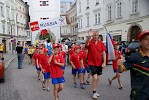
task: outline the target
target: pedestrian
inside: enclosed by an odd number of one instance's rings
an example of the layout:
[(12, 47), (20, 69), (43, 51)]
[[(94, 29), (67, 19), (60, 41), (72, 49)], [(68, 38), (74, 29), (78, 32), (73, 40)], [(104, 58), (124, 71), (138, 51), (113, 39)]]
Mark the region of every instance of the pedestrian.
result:
[(17, 44), (16, 50), (18, 58), (18, 69), (23, 69), (22, 65), (23, 61), (23, 56), (22, 51), (23, 53), (23, 48), (19, 42)]
[(102, 75), (102, 70), (106, 65), (106, 51), (105, 53), (106, 49), (105, 46), (103, 42), (99, 40), (99, 33), (95, 31), (91, 31), (92, 35), (93, 36), (88, 36), (88, 39), (86, 40), (86, 44), (85, 44), (88, 50), (88, 63), (91, 71), (92, 77), (92, 85), (93, 95), (93, 99), (98, 99), (96, 98), (100, 95), (97, 92), (97, 87), (99, 79), (99, 76)]
[[(83, 84), (86, 85), (90, 85), (89, 79), (91, 74), (90, 71), (90, 69), (88, 63), (87, 57), (88, 53), (88, 49), (86, 48), (84, 48), (84, 51), (82, 55), (83, 60), (83, 64), (85, 68), (84, 67), (83, 74)], [(87, 75), (85, 75), (87, 71), (87, 74), (88, 72), (87, 78), (87, 80), (85, 76)]]
[(74, 49), (75, 43), (73, 43), (72, 42), (71, 47), (69, 50), (69, 62), (71, 62), (70, 59), (71, 59), (71, 55), (74, 53)]
[(38, 57), (39, 57), (37, 61), (38, 61), (38, 66), (40, 66), (43, 76), (42, 85), (43, 90), (45, 90), (46, 89), (45, 84), (44, 74), (43, 71), (44, 73), (43, 65), (44, 67), (43, 63), (44, 53), (44, 49), (41, 45), (40, 49), (40, 53)]
[(65, 79), (63, 75), (65, 75), (63, 73), (62, 66), (64, 66), (64, 58), (61, 58), (63, 57), (59, 55), (59, 49), (60, 45), (56, 43), (54, 44), (53, 45), (53, 53), (50, 58), (48, 62), (50, 65), (50, 71), (52, 82), (52, 83), (54, 86), (54, 91), (53, 89), (54, 95), (55, 100), (59, 100), (59, 95), (58, 97), (59, 92), (63, 90), (64, 86)]
[(123, 89), (121, 80), (121, 76), (118, 70), (118, 66), (117, 61), (120, 59), (122, 59), (122, 53), (119, 49), (120, 43), (118, 42), (116, 42), (114, 43), (114, 47), (115, 51), (114, 49), (115, 55), (115, 60), (113, 62), (113, 69), (115, 74), (116, 72), (116, 74), (111, 80), (109, 77), (108, 82), (109, 80), (109, 86), (113, 85), (112, 84), (112, 81), (116, 79), (118, 79), (119, 87), (120, 91), (121, 90)]
[(32, 62), (32, 58), (33, 54), (32, 45), (30, 43), (28, 50), (28, 54), (29, 58), (28, 63), (31, 64)]
[(24, 49), (24, 57), (22, 58), (28, 57), (28, 46), (29, 45), (25, 44)]
[(140, 44), (140, 48), (139, 51), (135, 52), (136, 53), (131, 54), (130, 58), (128, 59), (123, 63), (123, 60), (122, 59), (118, 60), (118, 64), (120, 67), (119, 66), (119, 71), (122, 72), (129, 70), (130, 70), (131, 80), (131, 100), (149, 100), (149, 31), (143, 31), (143, 32), (139, 34), (139, 38), (138, 39)]
[(3, 43), (0, 43), (0, 52), (1, 56), (0, 56), (2, 60), (4, 60), (3, 55), (4, 47)]
[(36, 68), (37, 72), (38, 82), (40, 79), (40, 75), (41, 69), (39, 65), (37, 63), (39, 62), (37, 62), (40, 54), (39, 53), (39, 48), (37, 46), (34, 54), (33, 57), (33, 64)]
[[(66, 58), (66, 51), (65, 53), (62, 49), (62, 45), (60, 43), (59, 46), (60, 44), (59, 50), (60, 48), (59, 52), (60, 50), (59, 55), (62, 56), (63, 59), (67, 59)], [(62, 68), (63, 72), (65, 71), (66, 64), (66, 60), (65, 60), (64, 65)]]
[(48, 61), (50, 57), (48, 54), (48, 49), (46, 48), (43, 49), (44, 55), (43, 55), (40, 63), (41, 65), (41, 67), (43, 74), (44, 77), (43, 86), (44, 91), (46, 89), (48, 92), (50, 89), (50, 79), (49, 81), (50, 77), (50, 69), (49, 71), (50, 64), (49, 66)]
[(75, 46), (74, 48), (74, 52), (71, 57), (71, 58), (72, 72), (74, 84), (74, 87), (77, 88), (76, 77), (77, 72), (79, 74), (80, 82), (80, 88), (83, 89), (84, 89), (83, 81), (83, 77), (82, 72), (84, 68), (82, 56), (79, 54), (80, 50), (80, 46)]
[(66, 53), (65, 61), (65, 65), (68, 65), (67, 60), (68, 62), (68, 47), (65, 42), (64, 40), (62, 43), (62, 51)]

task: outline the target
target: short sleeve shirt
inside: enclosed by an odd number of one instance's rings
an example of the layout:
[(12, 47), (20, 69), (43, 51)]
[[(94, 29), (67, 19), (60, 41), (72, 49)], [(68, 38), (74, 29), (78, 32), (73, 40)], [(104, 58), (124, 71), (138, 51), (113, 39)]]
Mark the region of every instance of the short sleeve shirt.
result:
[(64, 58), (61, 57), (63, 56), (58, 55), (57, 56), (53, 56), (52, 59), (50, 66), (50, 70), (51, 78), (59, 78), (63, 77), (63, 73), (62, 66), (60, 66), (54, 63), (54, 59), (55, 60), (60, 63), (64, 63)]
[(88, 63), (87, 59), (87, 55), (88, 54), (84, 53), (82, 55), (84, 67), (88, 67), (89, 66)]
[(114, 49), (115, 55), (117, 59), (116, 58), (113, 62), (113, 69), (116, 70), (118, 69), (118, 64), (117, 63), (120, 58), (121, 60), (122, 52), (115, 50)]
[(89, 43), (88, 48), (87, 46), (88, 50), (88, 64), (94, 66), (101, 66), (102, 64), (102, 59), (103, 55), (102, 55), (104, 50), (105, 52), (106, 50), (106, 48), (103, 42), (99, 40), (98, 41), (96, 44), (92, 39)]
[(82, 56), (81, 58), (80, 54), (78, 54), (74, 53), (71, 57), (71, 60), (75, 67), (77, 68), (81, 68), (81, 65), (80, 60), (82, 60)]

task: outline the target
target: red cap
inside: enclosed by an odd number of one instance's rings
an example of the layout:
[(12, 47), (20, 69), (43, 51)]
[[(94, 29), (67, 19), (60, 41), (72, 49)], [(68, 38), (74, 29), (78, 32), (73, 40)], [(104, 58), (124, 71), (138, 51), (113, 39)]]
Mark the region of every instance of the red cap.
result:
[(54, 43), (52, 47), (54, 48), (59, 47), (61, 46), (57, 43), (55, 43), (55, 45)]
[(115, 42), (114, 45), (120, 45), (120, 42)]
[(48, 52), (48, 49), (46, 48), (42, 49), (45, 51), (43, 52)]
[(80, 46), (76, 46), (75, 45), (74, 50), (82, 48)]
[(138, 40), (141, 41), (141, 40), (145, 35), (149, 35), (149, 30), (145, 31), (144, 31), (139, 34)]

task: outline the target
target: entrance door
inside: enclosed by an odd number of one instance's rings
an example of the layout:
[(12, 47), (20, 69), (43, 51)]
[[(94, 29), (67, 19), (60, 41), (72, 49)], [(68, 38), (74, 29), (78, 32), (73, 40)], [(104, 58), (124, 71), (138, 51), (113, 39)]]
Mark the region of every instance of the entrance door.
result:
[(140, 27), (136, 25), (137, 26), (132, 26), (128, 35), (128, 42), (132, 42), (133, 41), (138, 40), (138, 37), (141, 31)]

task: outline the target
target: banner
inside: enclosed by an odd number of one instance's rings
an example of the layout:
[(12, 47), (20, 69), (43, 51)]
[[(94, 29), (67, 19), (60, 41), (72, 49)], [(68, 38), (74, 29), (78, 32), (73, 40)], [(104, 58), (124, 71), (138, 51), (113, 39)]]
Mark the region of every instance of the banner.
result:
[(61, 16), (61, 17), (50, 19), (37, 21), (31, 22), (29, 23), (30, 29), (32, 32), (37, 31), (43, 30), (44, 29), (48, 29), (54, 27), (63, 26), (67, 24), (66, 21), (66, 17), (65, 16)]

